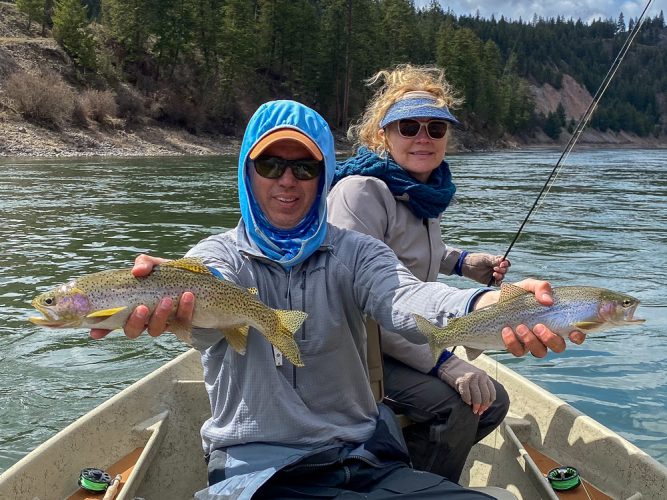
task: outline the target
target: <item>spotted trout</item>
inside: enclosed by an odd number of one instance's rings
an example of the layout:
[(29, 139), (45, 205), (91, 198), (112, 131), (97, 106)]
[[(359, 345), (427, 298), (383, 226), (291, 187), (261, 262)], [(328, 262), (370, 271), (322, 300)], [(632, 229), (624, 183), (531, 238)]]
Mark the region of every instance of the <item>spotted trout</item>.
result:
[(245, 355), (249, 327), (255, 328), (296, 366), (303, 366), (294, 335), (308, 315), (304, 312), (272, 309), (259, 300), (255, 289), (245, 289), (216, 277), (199, 258), (184, 258), (157, 265), (147, 277), (134, 277), (129, 269), (105, 271), (87, 275), (68, 282), (35, 298), (31, 304), (44, 316), (28, 318), (34, 324), (56, 328), (83, 327), (88, 328), (121, 329), (136, 306), (145, 304), (152, 312), (163, 297), (171, 297), (174, 307), (169, 320), (169, 330), (182, 340), (191, 344), (191, 328), (177, 322), (175, 317), (178, 301), (183, 292), (192, 291), (196, 297), (192, 327), (218, 329), (234, 350)]
[(644, 323), (644, 319), (632, 318), (640, 301), (628, 295), (601, 288), (576, 286), (553, 287), (554, 303), (550, 306), (544, 306), (537, 301), (533, 293), (515, 285), (505, 284), (501, 288), (500, 300), (496, 303), (476, 310), (465, 316), (448, 320), (448, 324), (443, 328), (438, 327), (419, 315), (413, 315), (421, 333), (426, 336), (436, 360), (445, 348), (453, 346), (465, 346), (469, 359), (474, 359), (484, 350), (501, 350), (506, 349), (501, 334), (504, 327), (514, 327), (523, 324), (532, 329), (536, 324), (543, 324), (555, 333), (565, 338), (575, 329), (588, 334), (623, 325), (634, 325)]

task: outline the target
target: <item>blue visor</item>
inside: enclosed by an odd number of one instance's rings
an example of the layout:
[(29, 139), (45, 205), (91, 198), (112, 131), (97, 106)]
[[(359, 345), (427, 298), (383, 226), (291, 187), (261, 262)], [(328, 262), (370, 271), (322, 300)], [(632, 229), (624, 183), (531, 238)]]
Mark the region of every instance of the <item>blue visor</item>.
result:
[(413, 118), (411, 119), (422, 118), (439, 119), (459, 125), (460, 123), (450, 112), (446, 106), (440, 107), (435, 104), (436, 100), (423, 97), (415, 97), (397, 101), (390, 107), (380, 124), (380, 128), (384, 128), (389, 124), (402, 119)]

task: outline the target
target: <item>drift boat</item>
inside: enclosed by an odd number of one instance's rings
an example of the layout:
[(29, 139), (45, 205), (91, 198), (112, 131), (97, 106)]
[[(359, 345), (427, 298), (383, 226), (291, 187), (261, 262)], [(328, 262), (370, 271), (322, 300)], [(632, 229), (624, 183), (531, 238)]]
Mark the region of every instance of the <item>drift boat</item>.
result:
[[(191, 349), (135, 383), (79, 419), (34, 450), (0, 476), (0, 498), (34, 500), (102, 498), (102, 493), (92, 494), (77, 485), (82, 469), (93, 466), (105, 470), (113, 477), (119, 473), (122, 479), (115, 500), (140, 498), (165, 500), (192, 498), (194, 492), (206, 487), (206, 467), (202, 456), (199, 428), (211, 412), (203, 380), (199, 353)], [(497, 496), (532, 500), (537, 498), (636, 499), (667, 498), (667, 468), (618, 435), (508, 368), (483, 355), (472, 362), (499, 380), (509, 392), (511, 402), (510, 413), (499, 428), (473, 447), (460, 483), (472, 487), (496, 487)], [(557, 467), (574, 469), (581, 477), (581, 484), (570, 491), (556, 492), (545, 475)]]

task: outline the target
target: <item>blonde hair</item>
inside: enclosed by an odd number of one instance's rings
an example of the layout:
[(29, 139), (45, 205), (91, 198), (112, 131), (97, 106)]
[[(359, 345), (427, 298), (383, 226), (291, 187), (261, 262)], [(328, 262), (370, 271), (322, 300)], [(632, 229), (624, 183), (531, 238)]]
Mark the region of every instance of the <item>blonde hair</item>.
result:
[(452, 86), (446, 81), (443, 70), (437, 67), (415, 66), (409, 64), (397, 65), (394, 70), (381, 70), (366, 81), (368, 86), (372, 86), (379, 82), (383, 82), (369, 102), (360, 120), (348, 129), (347, 138), (354, 142), (355, 147), (363, 146), (383, 157), (387, 152), (387, 144), (383, 134), (380, 134), (380, 123), (392, 105), (403, 97), (406, 93), (416, 91), (424, 91), (430, 93), (436, 100), (435, 106), (452, 108), (460, 105), (464, 101), (456, 93)]

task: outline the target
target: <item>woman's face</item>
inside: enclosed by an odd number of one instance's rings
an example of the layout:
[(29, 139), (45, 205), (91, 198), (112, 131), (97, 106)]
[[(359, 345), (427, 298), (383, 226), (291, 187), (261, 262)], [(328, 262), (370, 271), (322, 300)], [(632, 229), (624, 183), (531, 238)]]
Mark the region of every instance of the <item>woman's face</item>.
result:
[[(411, 138), (400, 136), (398, 129), (398, 122), (393, 122), (379, 132), (386, 137), (389, 152), (394, 160), (420, 182), (427, 182), (432, 171), (436, 169), (445, 157), (447, 138), (446, 134), (442, 139), (431, 139), (427, 133), (426, 127), (421, 127), (417, 135)], [(414, 119), (423, 124), (429, 123), (430, 119)]]

